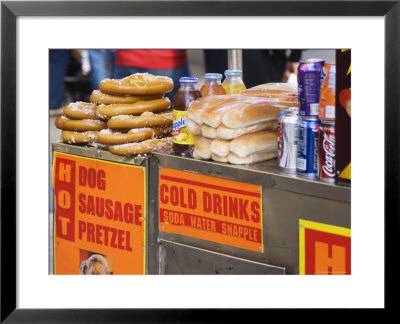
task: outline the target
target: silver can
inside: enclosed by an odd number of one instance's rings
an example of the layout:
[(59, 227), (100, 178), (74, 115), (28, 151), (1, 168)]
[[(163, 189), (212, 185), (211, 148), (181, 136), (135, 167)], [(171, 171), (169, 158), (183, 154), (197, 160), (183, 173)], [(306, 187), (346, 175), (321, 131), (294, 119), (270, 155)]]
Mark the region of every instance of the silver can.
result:
[(279, 124), (278, 125), (278, 170), (281, 172), (295, 175), (296, 173), (297, 145), (298, 147), (298, 124), (300, 119), (299, 112), (297, 107), (282, 110), (278, 120)]

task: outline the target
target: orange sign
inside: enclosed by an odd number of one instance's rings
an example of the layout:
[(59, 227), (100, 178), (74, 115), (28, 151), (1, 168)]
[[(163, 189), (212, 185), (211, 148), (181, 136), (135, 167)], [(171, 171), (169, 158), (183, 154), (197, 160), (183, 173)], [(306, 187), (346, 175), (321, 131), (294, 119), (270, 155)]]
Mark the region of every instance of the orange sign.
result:
[(319, 275), (342, 274), (351, 275), (351, 229), (308, 221), (299, 219), (299, 250), (300, 254), (299, 256), (300, 274), (315, 274)]
[(174, 233), (259, 252), (263, 252), (262, 211), (262, 197), (261, 186), (177, 170), (165, 168), (159, 168), (159, 231)]
[(54, 262), (55, 274), (145, 274), (145, 232), (146, 198), (145, 167), (117, 163), (54, 152), (53, 161), (54, 213)]

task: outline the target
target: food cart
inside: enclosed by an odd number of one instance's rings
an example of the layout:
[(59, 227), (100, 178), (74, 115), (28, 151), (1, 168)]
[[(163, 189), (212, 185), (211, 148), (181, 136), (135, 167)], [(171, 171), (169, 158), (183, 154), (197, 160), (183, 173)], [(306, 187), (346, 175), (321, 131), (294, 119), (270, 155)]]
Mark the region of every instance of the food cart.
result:
[[(53, 221), (53, 250), (49, 258), (54, 265), (54, 274), (140, 274), (153, 275), (176, 274), (351, 274), (351, 187), (293, 176), (278, 171), (276, 159), (245, 165), (237, 165), (178, 156), (168, 153), (155, 153), (131, 156), (117, 156), (97, 145), (72, 145), (60, 142), (52, 142), (54, 202)], [(232, 63), (241, 53), (230, 54)]]
[[(132, 182), (124, 175), (124, 190), (131, 188), (132, 201), (136, 201), (138, 192), (145, 193), (139, 202), (143, 220), (135, 234), (143, 244), (133, 244), (127, 249), (121, 241), (118, 249), (118, 233), (116, 243), (104, 245), (104, 233), (87, 241), (86, 229), (78, 229), (73, 242), (66, 240), (67, 230), (58, 232), (60, 213), (55, 211), (55, 273), (63, 273), (62, 267), (75, 258), (75, 269), (83, 260), (78, 251), (88, 251), (112, 257), (116, 260), (119, 256), (128, 265), (130, 259), (143, 265), (132, 273), (155, 274), (293, 274), (306, 273), (321, 263), (329, 269), (338, 267), (348, 273), (350, 266), (351, 191), (349, 187), (341, 186), (284, 175), (277, 171), (276, 161), (267, 161), (248, 166), (238, 166), (215, 162), (203, 161), (158, 153), (145, 157), (118, 157), (106, 151), (91, 147), (82, 147), (60, 143), (53, 143), (55, 173), (58, 159), (62, 159), (84, 165), (89, 162), (87, 170), (94, 169), (96, 174), (101, 170), (126, 174), (122, 170), (128, 166), (133, 166)], [(246, 222), (228, 215), (233, 211), (223, 211), (223, 201), (235, 196), (246, 204), (249, 194), (255, 206), (260, 206), (260, 219), (251, 226), (245, 226)], [(160, 187), (164, 184), (178, 188), (174, 205), (166, 199), (160, 200)], [(209, 195), (220, 193), (220, 209), (215, 207), (215, 196), (205, 212), (202, 200), (204, 193)], [(75, 221), (79, 223), (81, 218), (88, 218), (98, 227), (108, 222), (101, 217), (90, 214), (76, 215)], [(77, 182), (72, 190), (78, 198), (86, 192), (96, 192), (92, 187), (82, 187)], [(114, 184), (110, 184), (101, 198), (110, 199), (115, 198)], [(118, 229), (135, 227), (134, 222), (125, 223), (118, 220)], [(197, 197), (195, 206), (189, 206), (188, 191)], [(59, 187), (55, 181), (55, 195), (65, 194), (66, 187)], [(75, 255), (63, 253), (63, 243), (67, 250), (76, 250)], [(160, 210), (174, 210), (172, 216), (161, 214)], [(228, 227), (222, 234), (224, 224), (233, 226), (228, 234)], [(213, 219), (222, 219), (219, 225), (209, 221)], [(197, 218), (192, 225), (190, 216)], [(128, 273), (134, 271), (128, 266)], [(66, 272), (73, 271), (67, 266)], [(115, 169), (108, 170), (104, 165)], [(228, 223), (223, 218), (230, 218)], [(110, 241), (112, 235), (109, 230)]]

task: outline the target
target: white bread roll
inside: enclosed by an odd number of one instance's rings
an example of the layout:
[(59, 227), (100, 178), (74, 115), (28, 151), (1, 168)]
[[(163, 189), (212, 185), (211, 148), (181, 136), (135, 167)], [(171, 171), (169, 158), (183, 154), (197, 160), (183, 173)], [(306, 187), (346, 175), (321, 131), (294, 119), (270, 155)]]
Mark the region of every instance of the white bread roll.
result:
[(236, 129), (232, 128), (229, 128), (222, 124), (217, 128), (217, 136), (218, 138), (227, 140), (235, 138), (245, 134), (252, 133), (262, 130), (267, 130), (276, 131), (278, 126), (278, 120), (274, 120), (270, 121), (259, 123), (245, 127)]
[(274, 152), (256, 152), (244, 157), (239, 157), (233, 153), (230, 153), (227, 158), (229, 163), (236, 164), (250, 164), (267, 160), (269, 160), (273, 159), (277, 157), (277, 153), (276, 151)]
[(217, 137), (217, 133), (216, 129), (205, 124), (204, 123), (201, 127), (201, 135), (208, 138), (215, 139)]
[(262, 151), (271, 152), (276, 151), (278, 147), (277, 134), (276, 132), (264, 131), (259, 131), (259, 132), (248, 134), (246, 134), (234, 139), (230, 143), (230, 152), (234, 153), (237, 156), (243, 158), (253, 153)]
[(234, 99), (230, 98), (225, 98), (228, 96), (208, 96), (206, 97), (202, 97), (192, 102), (189, 107), (187, 117), (189, 118), (198, 124), (201, 125), (203, 124), (202, 117), (203, 112), (209, 109), (218, 107), (219, 106), (230, 102)]
[(193, 102), (188, 109), (188, 118), (200, 125), (205, 124), (216, 129), (221, 123), (230, 128), (241, 128), (261, 122), (269, 121), (273, 119), (276, 119), (280, 109), (276, 104), (276, 100), (248, 96), (226, 95), (214, 95), (200, 98)]
[(271, 100), (275, 100), (277, 105), (288, 107), (298, 107), (298, 87), (297, 83), (266, 83), (245, 90), (239, 93), (240, 95), (247, 96), (263, 98), (267, 98)]
[(229, 154), (230, 150), (230, 141), (228, 140), (217, 139), (219, 138), (212, 140), (210, 147), (211, 153), (220, 157), (225, 157)]
[(298, 87), (297, 83), (264, 83), (266, 84), (261, 84), (247, 89), (240, 92), (240, 95), (244, 95), (255, 96), (262, 94), (279, 94), (284, 93), (282, 94), (290, 93), (297, 94), (298, 92)]
[(187, 121), (187, 127), (190, 133), (194, 135), (201, 135), (201, 126), (192, 120), (188, 118)]
[[(203, 160), (203, 157), (202, 159), (201, 155), (199, 155), (195, 149), (194, 149), (192, 154), (193, 158), (201, 160)], [(210, 158), (208, 158), (204, 159), (207, 160)]]
[(225, 113), (229, 111), (238, 109), (241, 104), (250, 103), (253, 99), (246, 98), (244, 97), (241, 98), (238, 96), (223, 95), (213, 96), (214, 97), (219, 97), (219, 99), (213, 99), (216, 103), (211, 107), (203, 111), (201, 118), (201, 122), (216, 129), (221, 123), (223, 117)]
[(228, 160), (227, 156), (223, 157), (216, 155), (217, 154), (212, 154), (212, 160), (219, 162), (228, 162)]
[(249, 126), (258, 123), (270, 121), (276, 119), (281, 109), (279, 106), (275, 106), (269, 101), (264, 99), (260, 99), (248, 105), (242, 105), (236, 109), (230, 110), (225, 113), (222, 118), (222, 122), (226, 127), (231, 128), (241, 128)]
[(201, 136), (197, 136), (195, 141), (194, 148), (194, 152), (196, 152), (197, 153), (192, 155), (196, 158), (196, 156), (201, 159), (205, 159), (207, 160), (211, 158), (211, 152), (210, 148), (211, 142), (212, 140), (209, 139)]

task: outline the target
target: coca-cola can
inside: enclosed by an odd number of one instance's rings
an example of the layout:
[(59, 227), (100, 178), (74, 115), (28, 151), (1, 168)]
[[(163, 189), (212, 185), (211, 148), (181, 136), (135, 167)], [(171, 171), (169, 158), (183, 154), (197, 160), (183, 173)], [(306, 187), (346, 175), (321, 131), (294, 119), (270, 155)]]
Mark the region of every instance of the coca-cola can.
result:
[(297, 171), (296, 168), (297, 151), (298, 135), (298, 130), (299, 116), (297, 107), (293, 107), (282, 110), (278, 117), (278, 170), (285, 173), (293, 174), (295, 175)]
[(323, 121), (319, 129), (318, 140), (318, 178), (324, 182), (335, 183), (336, 177), (336, 156), (335, 133), (335, 121)]

